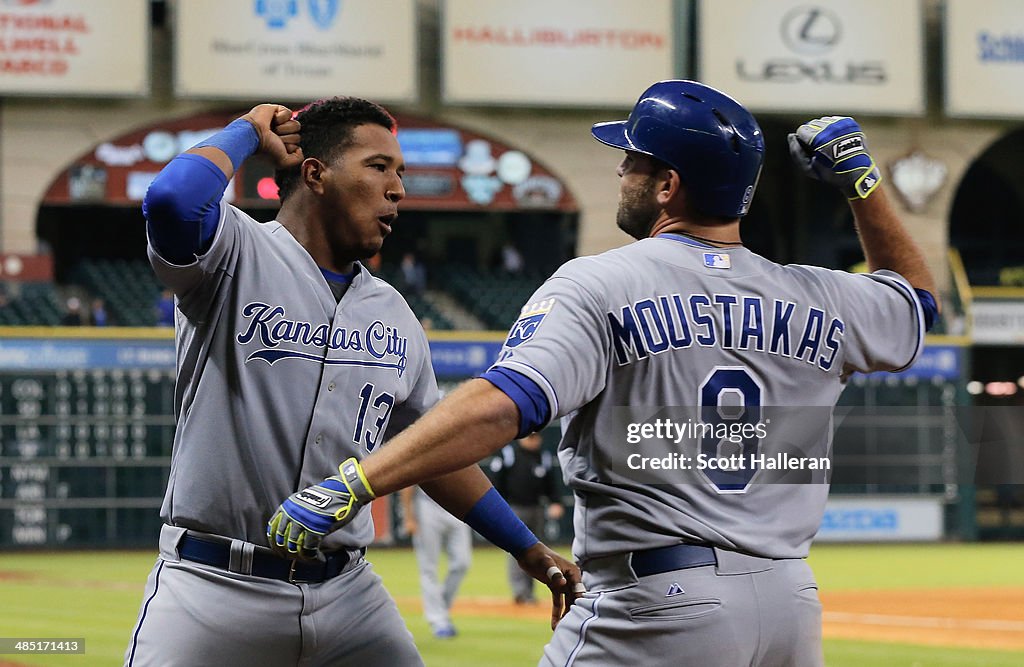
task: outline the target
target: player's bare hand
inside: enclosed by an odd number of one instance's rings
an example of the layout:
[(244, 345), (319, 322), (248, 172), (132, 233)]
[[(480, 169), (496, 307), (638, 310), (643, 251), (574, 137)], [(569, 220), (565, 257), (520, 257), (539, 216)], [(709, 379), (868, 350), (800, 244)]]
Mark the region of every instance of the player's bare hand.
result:
[(568, 613), (572, 603), (586, 592), (579, 567), (542, 543), (538, 542), (519, 557), (518, 563), (523, 570), (548, 587), (552, 594), (552, 606), (551, 627), (553, 631), (558, 623)]
[(255, 107), (242, 117), (255, 127), (259, 136), (258, 152), (268, 155), (273, 160), (276, 167), (281, 169), (297, 166), (302, 163), (303, 157), (299, 143), (300, 123), (293, 119), (291, 109), (278, 104), (262, 104)]

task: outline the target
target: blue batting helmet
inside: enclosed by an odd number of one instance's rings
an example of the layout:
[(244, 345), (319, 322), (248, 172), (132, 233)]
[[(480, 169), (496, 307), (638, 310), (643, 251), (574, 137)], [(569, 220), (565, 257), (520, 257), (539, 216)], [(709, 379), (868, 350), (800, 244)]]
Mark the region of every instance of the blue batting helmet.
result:
[(598, 141), (611, 146), (648, 155), (665, 162), (678, 172), (698, 210), (711, 216), (740, 217), (747, 213), (761, 170), (765, 148), (762, 132), (754, 117), (741, 105), (726, 94), (698, 82), (683, 80), (666, 80), (654, 84), (641, 95), (627, 120), (598, 123), (593, 126), (592, 133)]

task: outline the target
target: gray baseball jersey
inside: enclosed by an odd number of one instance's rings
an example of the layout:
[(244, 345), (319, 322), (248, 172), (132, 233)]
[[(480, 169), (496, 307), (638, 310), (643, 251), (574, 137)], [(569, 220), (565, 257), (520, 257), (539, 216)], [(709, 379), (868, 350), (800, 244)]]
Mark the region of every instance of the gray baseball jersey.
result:
[[(170, 476), (160, 516), (169, 524), (265, 545), (266, 523), (284, 497), (337, 473), (337, 464), (349, 457), (361, 458), (416, 419), (438, 399), (425, 333), (402, 297), (392, 287), (360, 268), (339, 303), (311, 256), (279, 222), (259, 223), (227, 203), (221, 203), (221, 220), (209, 251), (190, 266), (167, 264), (151, 246), (148, 253), (156, 274), (177, 295), (177, 380), (175, 400), (177, 423)], [(351, 524), (325, 538), (324, 550), (365, 546), (373, 540), (372, 520), (365, 510)]]
[[(574, 556), (581, 560), (691, 541), (704, 542), (758, 556), (772, 558), (804, 558), (821, 521), (828, 490), (827, 484), (756, 484), (758, 478), (724, 479), (707, 470), (699, 483), (649, 483), (624, 464), (633, 447), (624, 440), (616, 406), (709, 406), (717, 410), (733, 400), (741, 407), (818, 408), (818, 414), (831, 412), (851, 371), (896, 370), (911, 364), (921, 349), (924, 331), (923, 315), (916, 293), (895, 273), (852, 274), (808, 266), (775, 264), (743, 248), (713, 249), (680, 236), (663, 235), (595, 256), (571, 260), (538, 289), (511, 330), (497, 365), (528, 376), (545, 392), (552, 418), (564, 417), (559, 455), (566, 481), (576, 496)], [(831, 435), (827, 419), (798, 420), (791, 416), (759, 436), (781, 438), (800, 445), (800, 451), (829, 453)]]

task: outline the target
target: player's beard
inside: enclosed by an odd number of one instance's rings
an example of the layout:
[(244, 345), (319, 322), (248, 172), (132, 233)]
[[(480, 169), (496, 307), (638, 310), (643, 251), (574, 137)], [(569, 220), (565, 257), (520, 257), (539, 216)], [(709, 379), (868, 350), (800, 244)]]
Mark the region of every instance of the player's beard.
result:
[(639, 241), (650, 236), (650, 232), (660, 213), (660, 209), (655, 198), (655, 182), (653, 178), (646, 178), (641, 185), (621, 191), (616, 217), (617, 227)]

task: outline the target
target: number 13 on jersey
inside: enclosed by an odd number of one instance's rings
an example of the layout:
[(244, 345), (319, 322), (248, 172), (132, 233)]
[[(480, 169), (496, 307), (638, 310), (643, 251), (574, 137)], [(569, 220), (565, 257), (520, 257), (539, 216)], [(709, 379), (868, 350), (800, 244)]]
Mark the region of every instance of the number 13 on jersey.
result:
[(360, 404), (352, 440), (358, 445), (364, 446), (367, 452), (371, 452), (381, 443), (395, 400), (394, 396), (385, 392), (375, 393), (375, 386), (371, 383), (365, 383), (359, 394)]

